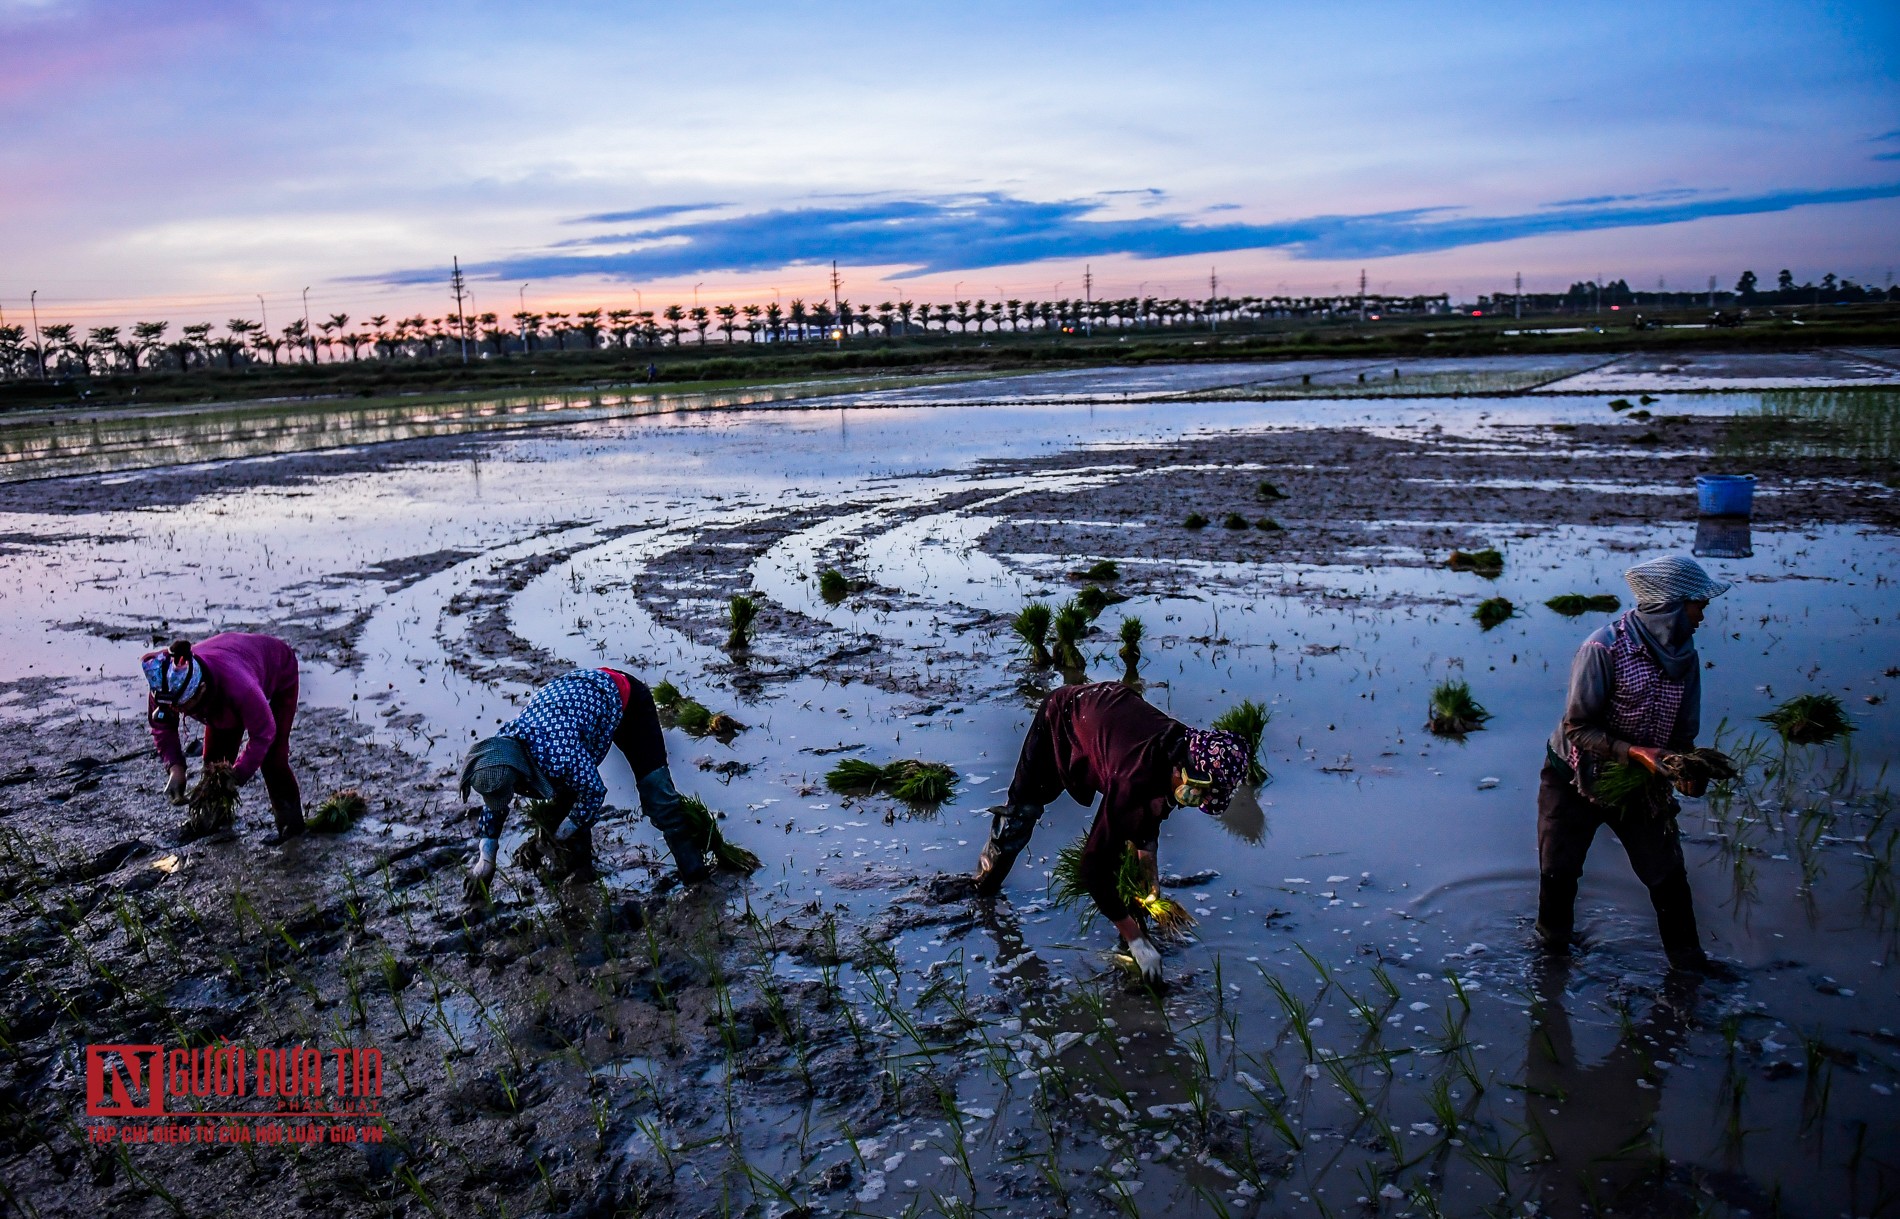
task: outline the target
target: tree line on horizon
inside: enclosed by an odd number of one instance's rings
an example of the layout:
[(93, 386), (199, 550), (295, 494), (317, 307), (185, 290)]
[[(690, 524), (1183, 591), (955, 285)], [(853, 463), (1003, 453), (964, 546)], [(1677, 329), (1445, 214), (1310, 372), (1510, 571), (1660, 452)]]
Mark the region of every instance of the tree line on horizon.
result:
[(591, 308), (577, 311), (448, 313), (440, 317), (331, 314), (314, 324), (300, 317), (274, 333), (250, 318), (188, 324), (174, 332), (168, 320), (85, 328), (69, 322), (42, 325), (35, 336), (24, 324), (0, 325), (0, 376), (13, 379), (238, 369), (291, 362), (459, 358), (465, 343), (470, 358), (601, 350), (640, 351), (707, 343), (710, 331), (727, 344), (841, 342), (931, 334), (1012, 333), (1191, 327), (1270, 319), (1449, 312), (1448, 295), (1387, 296), (1348, 296), (1079, 299), (929, 302), (887, 301), (871, 307), (846, 300), (687, 307), (675, 303), (659, 310)]
[(1818, 282), (1796, 283), (1791, 270), (1782, 269), (1773, 288), (1766, 288), (1753, 270), (1743, 271), (1733, 289), (1692, 290), (1659, 288), (1654, 291), (1633, 289), (1623, 278), (1604, 282), (1576, 281), (1563, 293), (1499, 293), (1479, 297), (1478, 306), (1486, 310), (1510, 309), (1513, 305), (1539, 312), (1570, 313), (1597, 312), (1605, 308), (1691, 308), (1705, 304), (1709, 307), (1791, 307), (1900, 301), (1900, 286), (1867, 287), (1829, 272)]

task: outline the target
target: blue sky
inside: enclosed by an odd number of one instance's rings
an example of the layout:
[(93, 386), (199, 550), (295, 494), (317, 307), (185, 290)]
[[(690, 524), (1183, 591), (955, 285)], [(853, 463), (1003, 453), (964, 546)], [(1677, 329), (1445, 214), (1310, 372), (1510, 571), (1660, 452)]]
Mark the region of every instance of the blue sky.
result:
[(437, 311), (451, 254), (473, 272), (479, 308), (666, 302), (814, 294), (836, 257), (854, 299), (1065, 295), (1089, 263), (1103, 292), (1201, 292), (1212, 268), (1231, 291), (1325, 291), (1367, 276), (1392, 291), (1491, 292), (1522, 271), (1529, 286), (1554, 288), (1598, 274), (1681, 287), (1789, 266), (1803, 279), (1829, 271), (1879, 282), (1900, 259), (1900, 8), (1891, 4), (1523, 5), (1462, 11), (1439, 5), (1132, 4), (899, 6), (347, 5), (199, 2), (187, 6), (0, 0), (0, 220), (13, 237), (0, 267), (0, 302), (11, 316), (37, 288), (43, 316), (256, 316), (261, 293), (275, 323), (293, 316), (308, 285), (313, 312)]

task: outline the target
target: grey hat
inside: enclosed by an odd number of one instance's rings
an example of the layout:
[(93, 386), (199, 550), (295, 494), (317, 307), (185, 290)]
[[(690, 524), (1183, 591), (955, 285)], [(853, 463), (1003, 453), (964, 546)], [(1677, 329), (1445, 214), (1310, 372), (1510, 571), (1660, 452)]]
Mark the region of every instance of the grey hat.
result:
[(460, 795), (465, 801), (472, 789), (486, 798), (491, 794), (519, 794), (530, 799), (551, 799), (554, 793), (523, 741), (509, 736), (494, 736), (478, 742), (468, 753), (461, 776)]
[(1633, 593), (1638, 607), (1652, 607), (1683, 601), (1710, 600), (1728, 591), (1733, 584), (1715, 579), (1693, 558), (1685, 555), (1668, 555), (1650, 560), (1626, 570), (1623, 574)]

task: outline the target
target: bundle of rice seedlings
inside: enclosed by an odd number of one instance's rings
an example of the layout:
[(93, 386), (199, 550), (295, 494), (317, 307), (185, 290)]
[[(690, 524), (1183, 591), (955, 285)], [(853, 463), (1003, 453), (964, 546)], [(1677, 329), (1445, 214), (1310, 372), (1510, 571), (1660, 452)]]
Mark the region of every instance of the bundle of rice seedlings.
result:
[(1454, 571), (1470, 571), (1481, 575), (1494, 576), (1502, 571), (1504, 564), (1504, 558), (1500, 552), (1493, 547), (1474, 552), (1454, 550), (1448, 559), (1447, 566)]
[(729, 598), (728, 605), (730, 629), (726, 645), (727, 651), (744, 651), (749, 649), (751, 639), (758, 610), (758, 602), (748, 594), (734, 594)]
[(691, 734), (702, 735), (709, 731), (713, 717), (713, 712), (695, 699), (681, 696), (672, 707), (674, 722), (677, 727)]
[(1209, 522), (1207, 517), (1197, 511), (1190, 512), (1183, 522), (1184, 527), (1191, 530), (1198, 530), (1204, 528)]
[(1119, 567), (1115, 561), (1106, 559), (1098, 561), (1085, 569), (1072, 570), (1068, 575), (1073, 579), (1091, 581), (1113, 580), (1119, 578)]
[(651, 692), (657, 707), (664, 709), (670, 709), (681, 701), (681, 693), (673, 683), (664, 680), (651, 688)]
[(1057, 667), (1066, 670), (1079, 670), (1085, 667), (1086, 662), (1079, 649), (1079, 642), (1088, 632), (1093, 617), (1077, 599), (1072, 599), (1055, 612), (1052, 627), (1055, 643), (1053, 660)]
[(1091, 584), (1078, 591), (1074, 599), (1075, 604), (1079, 605), (1091, 621), (1100, 615), (1107, 606), (1129, 600), (1127, 595)]
[(189, 822), (193, 828), (211, 832), (230, 827), (234, 822), (239, 790), (232, 762), (213, 762), (205, 767), (198, 784), (188, 796)]
[(829, 605), (835, 606), (843, 601), (851, 592), (851, 583), (837, 568), (825, 568), (819, 573), (818, 582), (821, 598)]
[[(1114, 878), (1117, 893), (1138, 919), (1151, 923), (1156, 938), (1184, 939), (1196, 924), (1196, 920), (1180, 903), (1147, 886), (1136, 849), (1127, 843)], [(1089, 910), (1092, 899), (1081, 877), (1081, 865), (1087, 838), (1086, 834), (1059, 850), (1049, 883), (1051, 904), (1059, 909), (1082, 907)]]
[(1474, 699), (1467, 683), (1463, 681), (1452, 682), (1448, 681), (1436, 686), (1431, 696), (1427, 729), (1437, 735), (1460, 736), (1483, 728), (1485, 721), (1493, 717)]
[(1012, 629), (1028, 650), (1031, 664), (1038, 669), (1050, 666), (1051, 658), (1047, 648), (1047, 638), (1051, 624), (1052, 612), (1049, 606), (1042, 602), (1031, 602), (1018, 612), (1012, 620)]
[(952, 768), (942, 763), (917, 760), (902, 760), (882, 766), (859, 759), (843, 759), (826, 775), (826, 783), (831, 790), (844, 794), (872, 795), (882, 792), (908, 804), (919, 805), (941, 804), (954, 796), (958, 776)]
[(1661, 764), (1663, 776), (1674, 782), (1698, 785), (1733, 781), (1740, 773), (1732, 758), (1717, 749), (1702, 747), (1685, 752), (1666, 755)]
[(703, 835), (706, 850), (720, 869), (748, 875), (758, 870), (763, 864), (757, 855), (726, 840), (718, 828), (716, 816), (698, 796), (682, 796), (681, 806), (696, 834)]
[(1237, 512), (1228, 512), (1223, 519), (1223, 527), (1234, 530), (1244, 530), (1249, 528), (1250, 524), (1244, 516)]
[(1120, 648), (1118, 654), (1125, 663), (1132, 665), (1138, 661), (1141, 654), (1140, 644), (1145, 634), (1145, 625), (1139, 617), (1130, 616), (1121, 621), (1119, 629)]
[(1490, 630), (1513, 617), (1516, 611), (1514, 604), (1504, 597), (1494, 597), (1481, 602), (1473, 615), (1484, 630)]
[(1622, 412), (1630, 409), (1634, 405), (1626, 398), (1619, 398), (1612, 400), (1609, 404), (1609, 408), (1614, 412)]
[(1847, 716), (1841, 700), (1833, 694), (1805, 694), (1789, 699), (1769, 713), (1757, 718), (1775, 729), (1785, 742), (1797, 744), (1822, 744), (1852, 734), (1856, 728)]
[(368, 812), (368, 802), (360, 790), (353, 788), (344, 788), (334, 792), (319, 805), (307, 822), (307, 826), (311, 831), (327, 833), (340, 833), (348, 830), (354, 822)]
[(1272, 482), (1263, 480), (1256, 485), (1256, 498), (1265, 502), (1285, 499), (1289, 497)]
[(1545, 603), (1546, 607), (1566, 617), (1575, 617), (1587, 612), (1614, 612), (1620, 608), (1620, 599), (1614, 594), (1587, 595), (1572, 593), (1549, 598)]
[(1639, 397), (1639, 402), (1645, 406), (1653, 404), (1660, 399), (1648, 394), (1644, 394)]
[(1597, 803), (1625, 813), (1641, 813), (1658, 812), (1667, 808), (1669, 780), (1651, 772), (1638, 763), (1610, 762), (1600, 768), (1591, 787), (1591, 797)]
[(1247, 782), (1254, 786), (1260, 786), (1271, 776), (1259, 759), (1259, 755), (1265, 728), (1270, 719), (1271, 712), (1261, 704), (1251, 700), (1244, 700), (1213, 721), (1212, 727), (1217, 730), (1233, 732), (1246, 741), (1249, 751)]
[(1284, 531), (1284, 527), (1272, 517), (1263, 517), (1255, 522), (1255, 528), (1261, 531), (1272, 532)]

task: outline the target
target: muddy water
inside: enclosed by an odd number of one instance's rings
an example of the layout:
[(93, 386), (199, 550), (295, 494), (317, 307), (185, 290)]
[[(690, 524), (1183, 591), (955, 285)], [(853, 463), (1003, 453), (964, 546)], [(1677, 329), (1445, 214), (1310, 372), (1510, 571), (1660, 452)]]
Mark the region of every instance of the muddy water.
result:
[[(571, 665), (619, 664), (734, 713), (750, 727), (729, 744), (668, 733), (675, 776), (728, 815), (727, 831), (768, 863), (727, 905), (808, 927), (803, 946), (763, 944), (759, 994), (835, 992), (857, 1022), (831, 1049), (889, 1082), (873, 1104), (822, 1064), (801, 1088), (717, 1061), (615, 1053), (593, 1065), (627, 1105), (615, 1155), (654, 1174), (685, 1157), (717, 1193), (784, 1210), (767, 1177), (802, 1204), (875, 1213), (1074, 1209), (1081, 1213), (1572, 1212), (1874, 1213), (1895, 1187), (1894, 829), (1882, 770), (1900, 751), (1891, 491), (1837, 468), (1764, 485), (1749, 558), (1704, 560), (1735, 587), (1703, 626), (1705, 731), (1757, 761), (1735, 795), (1688, 804), (1682, 819), (1705, 940), (1743, 972), (1733, 985), (1667, 978), (1642, 890), (1607, 834), (1596, 846), (1579, 903), (1587, 949), (1561, 970), (1530, 953), (1536, 773), (1577, 641), (1606, 616), (1563, 619), (1541, 605), (1559, 592), (1617, 592), (1632, 560), (1695, 544), (1692, 492), (1677, 469), (1748, 397), (1673, 395), (1653, 410), (1684, 421), (1641, 452), (1587, 430), (1612, 421), (1601, 396), (1305, 403), (1000, 402), (976, 406), (739, 412), (578, 425), (534, 437), (460, 441), (455, 454), (226, 486), (215, 467), (122, 476), (100, 512), (62, 485), (54, 514), (15, 494), (0, 521), (0, 715), (81, 722), (134, 710), (133, 658), (149, 638), (235, 627), (281, 628), (308, 658), (305, 702), (344, 712), (443, 774), (540, 680)], [(1053, 805), (1001, 903), (977, 905), (927, 885), (970, 866), (1039, 693), (1062, 677), (1024, 668), (1003, 619), (1030, 597), (1067, 597), (1071, 567), (1119, 558), (1128, 592), (1088, 642), (1091, 679), (1120, 677), (1113, 630), (1129, 614), (1149, 628), (1138, 676), (1150, 701), (1193, 724), (1251, 697), (1273, 710), (1264, 753), (1273, 780), (1219, 821), (1183, 811), (1163, 831), (1161, 865), (1201, 923), (1158, 999), (1126, 984), (1105, 926), (1050, 907), (1041, 883), (1051, 857), (1087, 825), (1071, 802)], [(1356, 475), (1351, 461), (1273, 460), (1300, 435), (1405, 443), (1430, 519), (1362, 512), (1337, 544), (1278, 559), (1260, 533), (1222, 534), (1221, 511), (1274, 512), (1298, 533), (1302, 499)], [(872, 760), (929, 757), (959, 770), (960, 796), (939, 811), (836, 796), (821, 781), (840, 750)], [(1807, 690), (1839, 693), (1859, 723), (1851, 747), (1782, 748), (1753, 717)], [(1463, 678), (1496, 718), (1460, 743), (1421, 730), (1431, 686)], [(627, 815), (605, 837), (614, 888), (649, 893), (658, 837)], [(768, 601), (752, 656), (737, 664), (721, 650), (723, 596), (749, 588)], [(1508, 555), (1495, 582), (1436, 566), (1445, 529)], [(1152, 507), (1164, 486), (1204, 501), (1217, 524), (1197, 538)], [(815, 571), (831, 563), (872, 586), (834, 607), (816, 595)], [(1812, 508), (1829, 479), (1876, 507), (1871, 520)], [(1521, 612), (1490, 632), (1471, 619), (1476, 601), (1502, 594)], [(881, 950), (813, 951), (822, 918)], [(1612, 524), (1564, 508), (1594, 495), (1624, 508)], [(609, 760), (610, 803), (635, 807), (631, 780)], [(1293, 490), (1281, 504), (1247, 502), (1262, 476)], [(718, 1136), (718, 1157), (674, 1151)], [(1562, 445), (1568, 465), (1524, 472)]]

